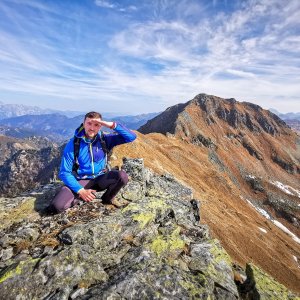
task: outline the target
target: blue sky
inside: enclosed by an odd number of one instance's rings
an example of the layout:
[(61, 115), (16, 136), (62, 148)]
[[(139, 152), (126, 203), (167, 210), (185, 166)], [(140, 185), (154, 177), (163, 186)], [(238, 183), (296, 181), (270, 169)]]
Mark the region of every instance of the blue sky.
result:
[(253, 0), (245, 1), (223, 0), (138, 0), (76, 0), (0, 0), (0, 102), (35, 105), (46, 108), (87, 111), (92, 110), (135, 114), (161, 111), (172, 105), (188, 101), (198, 94), (203, 93), (255, 103), (265, 108), (274, 108), (282, 112), (300, 111), (300, 0)]

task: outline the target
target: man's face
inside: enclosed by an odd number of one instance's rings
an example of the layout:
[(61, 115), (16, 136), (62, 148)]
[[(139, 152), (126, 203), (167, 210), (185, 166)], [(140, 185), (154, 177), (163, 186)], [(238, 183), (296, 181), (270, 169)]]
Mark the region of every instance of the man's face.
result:
[(101, 124), (98, 122), (102, 119), (98, 118), (86, 118), (83, 124), (87, 137), (92, 139), (93, 138), (96, 136), (101, 127)]

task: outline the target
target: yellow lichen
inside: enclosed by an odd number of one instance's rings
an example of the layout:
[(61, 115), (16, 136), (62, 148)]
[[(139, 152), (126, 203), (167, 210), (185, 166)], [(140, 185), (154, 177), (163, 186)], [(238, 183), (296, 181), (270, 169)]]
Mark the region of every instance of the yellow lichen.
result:
[(184, 281), (180, 280), (179, 283), (188, 293), (191, 298), (195, 299), (195, 297), (200, 298), (201, 294), (205, 291), (204, 288), (200, 288), (194, 283), (190, 281)]
[(212, 248), (211, 246), (210, 252), (214, 255), (214, 260), (217, 264), (223, 261), (230, 266), (231, 266), (232, 262), (231, 258), (225, 250), (225, 249), (220, 246), (217, 240), (216, 241), (215, 239), (211, 241)]
[(213, 256), (212, 260), (207, 267), (205, 271), (205, 274), (213, 278), (217, 278), (217, 280), (221, 282), (226, 279), (226, 273), (219, 272), (216, 268), (217, 264), (224, 263), (228, 265), (228, 268), (232, 268), (231, 267), (232, 262), (230, 257), (225, 250), (221, 246), (218, 241), (218, 240), (213, 239), (215, 240), (210, 241), (211, 247), (209, 251)]
[(181, 239), (179, 233), (180, 233), (180, 229), (178, 226), (172, 233), (171, 235), (167, 236), (158, 235), (152, 242), (150, 246), (150, 249), (158, 256), (159, 256), (163, 253), (168, 253), (173, 252), (179, 250), (183, 250), (185, 247), (185, 242)]
[(164, 240), (162, 236), (155, 237), (157, 238), (153, 240), (151, 246), (151, 250), (157, 254), (159, 256), (168, 249), (168, 243)]
[(154, 220), (155, 216), (156, 215), (151, 212), (147, 212), (149, 213), (143, 213), (137, 214), (133, 216), (133, 220), (138, 221), (140, 224), (141, 228), (143, 228), (149, 223)]
[(133, 203), (130, 203), (130, 204), (126, 206), (126, 207), (122, 209), (122, 213), (124, 213), (130, 211), (139, 211), (140, 209), (140, 208), (137, 204)]
[[(279, 283), (277, 281), (254, 265), (250, 265), (253, 271), (253, 276), (256, 283), (256, 287), (258, 288), (259, 292), (264, 294), (265, 299), (277, 300), (278, 299), (286, 300), (291, 299), (290, 294), (290, 293), (286, 287)], [(295, 297), (292, 299), (299, 300), (300, 298), (300, 297)]]
[(162, 211), (168, 208), (168, 204), (167, 206), (164, 201), (160, 199), (154, 198), (144, 207), (142, 207), (137, 204), (130, 204), (125, 208), (122, 211), (122, 213), (127, 212), (132, 212), (133, 214), (132, 219), (139, 222), (141, 224), (141, 228), (143, 228), (148, 224), (154, 220), (156, 216), (156, 212), (159, 208)]
[(37, 259), (32, 259), (25, 261), (21, 261), (19, 264), (14, 267), (13, 267), (3, 274), (3, 275), (0, 279), (0, 283), (1, 283), (9, 279), (10, 278), (14, 277), (21, 274), (24, 267), (30, 264), (35, 264), (38, 260), (39, 262), (40, 258), (35, 258)]
[(155, 209), (162, 209), (164, 210), (168, 208), (169, 206), (161, 199), (155, 199), (151, 201), (147, 206), (147, 208), (152, 209), (152, 210)]

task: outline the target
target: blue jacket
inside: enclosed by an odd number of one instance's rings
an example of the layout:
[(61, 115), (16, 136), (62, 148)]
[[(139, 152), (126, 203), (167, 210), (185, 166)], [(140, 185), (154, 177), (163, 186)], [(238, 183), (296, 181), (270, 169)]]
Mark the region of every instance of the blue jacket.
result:
[(107, 150), (111, 150), (114, 146), (134, 141), (136, 138), (136, 134), (122, 125), (117, 123), (115, 129), (114, 129), (116, 133), (108, 134), (104, 134), (100, 131), (94, 139), (90, 140), (86, 138), (84, 129), (80, 128), (76, 129), (75, 135), (81, 139), (78, 159), (79, 167), (76, 175), (72, 171), (74, 160), (74, 137), (69, 141), (65, 147), (61, 163), (59, 176), (66, 186), (76, 193), (83, 188), (77, 180), (84, 179), (91, 179), (96, 177), (105, 173), (106, 169), (106, 155), (102, 149), (99, 135), (102, 134), (107, 146)]

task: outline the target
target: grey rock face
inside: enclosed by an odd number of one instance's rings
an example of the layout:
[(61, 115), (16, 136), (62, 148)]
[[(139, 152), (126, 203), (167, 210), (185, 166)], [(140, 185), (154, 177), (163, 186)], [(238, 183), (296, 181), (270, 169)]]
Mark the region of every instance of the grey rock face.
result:
[(243, 147), (249, 152), (249, 154), (259, 160), (263, 160), (263, 156), (255, 147), (255, 146), (246, 139), (243, 139), (242, 142)]
[(139, 128), (138, 131), (145, 134), (147, 133), (154, 132), (159, 132), (165, 134), (168, 132), (170, 133), (174, 133), (175, 131), (175, 124), (178, 117), (178, 114), (182, 112), (187, 104), (178, 104), (176, 105), (168, 108), (163, 112), (154, 118), (150, 120), (144, 125)]
[[(142, 160), (125, 159), (123, 169), (127, 171), (131, 179), (130, 183), (121, 192), (119, 197), (129, 199), (129, 204), (121, 210), (111, 206), (105, 206), (98, 200), (78, 205), (59, 215), (27, 219), (4, 228), (0, 234), (0, 294), (3, 299), (46, 299), (50, 300), (59, 299), (238, 299), (238, 292), (233, 277), (230, 258), (217, 240), (211, 238), (208, 226), (199, 224), (199, 201), (193, 198), (191, 189), (176, 181), (172, 175), (157, 176), (145, 168)], [(44, 190), (44, 201), (48, 202), (56, 187)], [(30, 198), (23, 197), (21, 203), (32, 200), (33, 192)], [(45, 206), (40, 203), (34, 206), (39, 209)], [(41, 192), (37, 194), (41, 203)]]
[(285, 159), (287, 158), (283, 158), (274, 150), (271, 157), (273, 161), (277, 164), (283, 169), (287, 172), (291, 174), (300, 174), (300, 170), (299, 166), (295, 164), (296, 163), (290, 160)]
[(299, 214), (300, 208), (297, 203), (287, 198), (280, 197), (277, 195), (273, 193), (268, 193), (267, 198), (265, 202), (266, 205), (268, 205), (274, 209), (276, 214), (277, 215), (284, 218), (295, 226), (299, 228), (300, 220), (297, 216)]
[(206, 137), (200, 134), (197, 134), (199, 135), (193, 137), (192, 140), (192, 142), (193, 144), (202, 146), (202, 145), (208, 148), (215, 150), (217, 149), (217, 147), (213, 141), (208, 137)]
[(259, 178), (252, 176), (247, 175), (243, 178), (245, 178), (246, 182), (250, 185), (253, 190), (261, 192), (264, 192), (265, 190), (262, 184), (262, 180)]
[(40, 150), (32, 149), (25, 150), (23, 149), (17, 152), (0, 167), (0, 175), (3, 179), (0, 188), (0, 195), (15, 196), (27, 190), (32, 189), (41, 184), (49, 183), (50, 179), (54, 177), (60, 162), (61, 149), (55, 146), (51, 146)]

